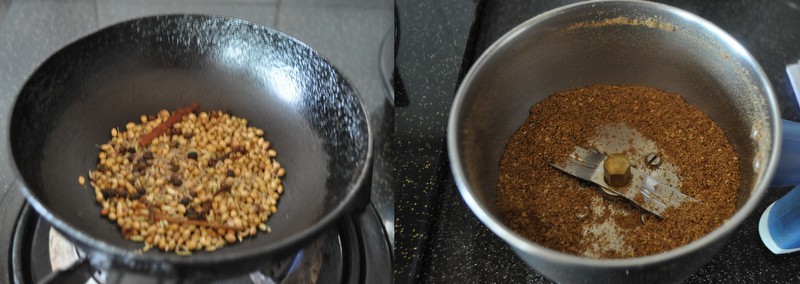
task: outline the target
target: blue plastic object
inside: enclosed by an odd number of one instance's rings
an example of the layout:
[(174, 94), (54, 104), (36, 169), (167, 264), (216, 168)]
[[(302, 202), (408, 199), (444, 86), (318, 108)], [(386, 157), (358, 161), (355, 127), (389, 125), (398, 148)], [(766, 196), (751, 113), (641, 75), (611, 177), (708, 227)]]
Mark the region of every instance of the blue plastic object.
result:
[(773, 180), (771, 182), (771, 186), (776, 187), (799, 185), (800, 183), (800, 123), (786, 120), (783, 120), (782, 125), (783, 138), (782, 139), (782, 147), (778, 164)]
[[(762, 215), (759, 224), (759, 233), (764, 244), (775, 254), (788, 253), (800, 250), (800, 186), (797, 186), (787, 194), (769, 206)], [(800, 184), (800, 123), (784, 120), (782, 124), (783, 132), (781, 155), (775, 175), (772, 181), (772, 186), (787, 186)]]
[(793, 189), (786, 195), (769, 206), (762, 215), (759, 224), (759, 233), (764, 244), (775, 254), (788, 253), (800, 250), (800, 186)]

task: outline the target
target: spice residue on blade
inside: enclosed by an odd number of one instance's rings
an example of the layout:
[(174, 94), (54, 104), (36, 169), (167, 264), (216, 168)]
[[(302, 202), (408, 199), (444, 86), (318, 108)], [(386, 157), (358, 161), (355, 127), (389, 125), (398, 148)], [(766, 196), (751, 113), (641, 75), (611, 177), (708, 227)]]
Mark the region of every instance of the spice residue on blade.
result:
[[(567, 253), (596, 258), (623, 258), (650, 255), (669, 250), (696, 240), (718, 227), (735, 212), (737, 192), (740, 186), (739, 163), (736, 153), (722, 130), (700, 110), (688, 104), (679, 96), (648, 87), (596, 85), (578, 89), (559, 92), (534, 106), (528, 119), (510, 139), (500, 163), (497, 201), (500, 214), (505, 224), (522, 235), (541, 245)], [(611, 151), (625, 153), (635, 167), (660, 178), (665, 184), (678, 185), (683, 193), (696, 199), (700, 203), (688, 202), (665, 213), (665, 218), (643, 218), (639, 208), (622, 199), (609, 197), (548, 165), (553, 162), (565, 160), (575, 146)], [(657, 170), (645, 166), (646, 154), (657, 151), (661, 161)], [(621, 142), (610, 146), (615, 139)]]
[(99, 162), (95, 170), (89, 171), (89, 178), (97, 201), (102, 207), (100, 214), (117, 223), (126, 239), (144, 243), (144, 250), (154, 247), (184, 255), (200, 250), (213, 251), (227, 244), (233, 244), (256, 234), (258, 230), (270, 232), (266, 222), (277, 210), (277, 202), (283, 192), (282, 178), (286, 172), (275, 159), (277, 153), (263, 137), (265, 131), (247, 125), (247, 120), (218, 111), (194, 113), (198, 106), (194, 104), (171, 113), (165, 110), (160, 111), (157, 116), (140, 116), (141, 123), (128, 122), (124, 130), (112, 129), (110, 141), (100, 146)]

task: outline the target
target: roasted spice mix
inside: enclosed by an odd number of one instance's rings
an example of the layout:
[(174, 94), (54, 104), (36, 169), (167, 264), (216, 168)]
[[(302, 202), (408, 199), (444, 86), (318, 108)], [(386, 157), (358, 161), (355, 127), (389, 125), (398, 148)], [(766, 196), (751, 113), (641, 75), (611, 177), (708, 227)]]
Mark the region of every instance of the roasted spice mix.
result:
[[(740, 186), (739, 161), (736, 153), (721, 128), (701, 111), (690, 105), (678, 95), (643, 86), (594, 85), (578, 89), (559, 92), (532, 107), (528, 118), (511, 138), (500, 162), (497, 199), (498, 209), (505, 224), (518, 233), (541, 245), (566, 253), (595, 258), (625, 258), (650, 255), (670, 250), (700, 238), (718, 227), (735, 212), (737, 192)], [(601, 129), (620, 125), (633, 130), (654, 143), (662, 161), (676, 166), (672, 169), (679, 180), (680, 191), (700, 201), (696, 203), (688, 202), (667, 211), (663, 219), (647, 214), (628, 201), (606, 195), (594, 186), (570, 176), (550, 166), (553, 162), (564, 161), (576, 146), (597, 150)], [(636, 153), (638, 149), (625, 149), (629, 153)]]
[[(165, 110), (160, 111), (157, 116), (141, 116), (140, 123), (129, 122), (123, 129), (111, 129), (111, 141), (101, 145), (96, 169), (89, 172), (89, 177), (97, 202), (101, 204), (101, 215), (117, 223), (126, 239), (144, 243), (144, 250), (154, 248), (186, 255), (198, 250), (213, 251), (227, 244), (234, 244), (261, 231), (271, 231), (266, 224), (269, 217), (277, 211), (277, 202), (283, 190), (282, 177), (287, 173), (276, 160), (277, 153), (263, 137), (265, 131), (247, 125), (247, 120), (218, 111), (194, 113), (197, 104), (171, 113)], [(86, 178), (78, 177), (78, 183), (85, 184)]]

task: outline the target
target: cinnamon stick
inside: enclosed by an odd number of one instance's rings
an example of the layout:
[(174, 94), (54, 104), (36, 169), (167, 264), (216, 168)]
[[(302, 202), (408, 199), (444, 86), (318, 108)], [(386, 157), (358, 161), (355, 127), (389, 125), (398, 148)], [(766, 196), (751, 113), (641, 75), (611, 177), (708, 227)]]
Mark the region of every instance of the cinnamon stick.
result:
[(192, 103), (191, 105), (177, 110), (165, 121), (159, 125), (150, 132), (140, 138), (139, 145), (143, 147), (150, 143), (154, 139), (166, 131), (183, 118), (183, 116), (188, 114), (196, 110), (200, 106), (196, 103)]

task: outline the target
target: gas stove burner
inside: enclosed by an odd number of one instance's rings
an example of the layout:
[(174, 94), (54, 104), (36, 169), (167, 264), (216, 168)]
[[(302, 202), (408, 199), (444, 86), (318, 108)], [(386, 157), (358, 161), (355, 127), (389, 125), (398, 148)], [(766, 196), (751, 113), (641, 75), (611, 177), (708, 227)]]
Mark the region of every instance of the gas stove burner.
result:
[[(299, 252), (294, 256), (282, 261), (270, 268), (250, 273), (248, 275), (220, 282), (218, 283), (247, 283), (248, 278), (252, 283), (264, 284), (283, 283), (316, 283), (322, 266), (324, 249), (324, 242), (331, 238), (330, 233), (318, 239), (313, 243)], [(53, 270), (63, 270), (70, 267), (83, 258), (86, 255), (57, 231), (51, 227), (49, 230), (49, 248), (50, 264)], [(94, 271), (91, 277), (87, 280), (86, 284), (100, 284), (107, 283), (106, 278), (107, 273), (103, 271)]]
[[(345, 219), (295, 255), (268, 268), (237, 277), (209, 281), (211, 283), (257, 283), (262, 284), (285, 283), (389, 283), (391, 279), (391, 255), (386, 235), (374, 207), (370, 206), (364, 210), (354, 213), (352, 217)], [(29, 206), (25, 206), (19, 216), (13, 235), (11, 257), (11, 283), (36, 283), (43, 280), (55, 270), (62, 270), (72, 266), (86, 256), (81, 251), (34, 212)], [(130, 283), (123, 273), (112, 273), (104, 271), (96, 271), (87, 265), (80, 266), (85, 277), (79, 281), (87, 283)]]

